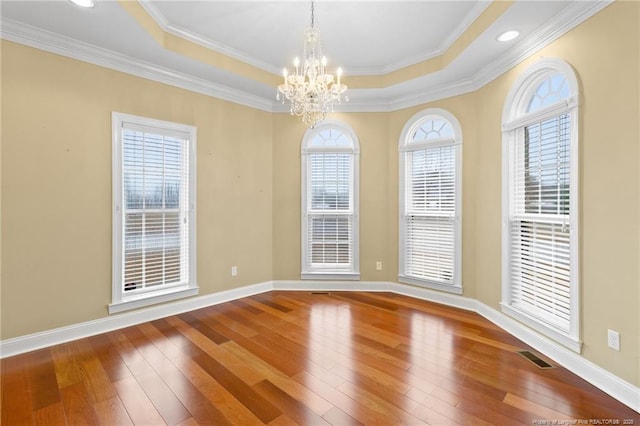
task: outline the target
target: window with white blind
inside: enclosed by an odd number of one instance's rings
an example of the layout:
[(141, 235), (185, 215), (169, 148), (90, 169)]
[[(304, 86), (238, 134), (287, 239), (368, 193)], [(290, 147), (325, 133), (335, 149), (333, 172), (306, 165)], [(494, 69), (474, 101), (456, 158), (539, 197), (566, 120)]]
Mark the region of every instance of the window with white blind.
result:
[(195, 155), (196, 131), (194, 127), (113, 112), (112, 120), (113, 130), (113, 274), (112, 303), (109, 307), (110, 313), (117, 312), (197, 294), (195, 259)]
[(448, 111), (433, 108), (418, 113), (408, 121), (402, 132), (399, 145), (400, 155), (400, 218), (399, 281), (454, 293), (462, 294), (461, 273), (461, 175), (462, 135), (458, 121)]
[(578, 187), (578, 85), (574, 72), (568, 64), (557, 59), (544, 59), (528, 69), (515, 84), (507, 99), (503, 116), (503, 285), (502, 308), (504, 312), (525, 323), (558, 342), (580, 353), (578, 298)]
[(359, 279), (358, 236), (358, 142), (355, 134), (350, 127), (340, 122), (326, 121), (306, 131), (302, 144), (302, 279), (336, 279), (355, 280)]

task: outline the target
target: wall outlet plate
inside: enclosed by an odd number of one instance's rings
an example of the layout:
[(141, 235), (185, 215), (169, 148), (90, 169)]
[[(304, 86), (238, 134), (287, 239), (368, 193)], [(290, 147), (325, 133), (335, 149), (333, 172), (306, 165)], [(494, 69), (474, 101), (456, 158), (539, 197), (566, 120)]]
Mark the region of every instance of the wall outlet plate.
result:
[(614, 330), (608, 329), (607, 333), (607, 337), (608, 347), (617, 351), (620, 351), (620, 334)]

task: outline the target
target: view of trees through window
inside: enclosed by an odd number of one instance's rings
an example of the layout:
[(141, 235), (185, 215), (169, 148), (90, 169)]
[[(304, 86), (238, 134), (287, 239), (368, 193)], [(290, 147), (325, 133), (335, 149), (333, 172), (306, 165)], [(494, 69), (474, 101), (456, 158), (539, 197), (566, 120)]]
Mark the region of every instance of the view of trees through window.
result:
[(177, 283), (181, 282), (181, 242), (182, 228), (180, 208), (181, 204), (181, 189), (184, 159), (184, 140), (177, 138), (129, 130), (125, 130), (123, 140), (124, 234), (124, 290), (128, 291), (162, 285)]

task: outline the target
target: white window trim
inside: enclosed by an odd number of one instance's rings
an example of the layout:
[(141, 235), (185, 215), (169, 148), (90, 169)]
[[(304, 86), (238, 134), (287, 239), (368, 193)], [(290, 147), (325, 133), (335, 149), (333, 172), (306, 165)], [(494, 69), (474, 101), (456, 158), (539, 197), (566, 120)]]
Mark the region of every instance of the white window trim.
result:
[[(199, 291), (196, 274), (196, 139), (197, 135), (196, 128), (191, 126), (116, 112), (112, 112), (112, 269), (112, 303), (108, 305), (109, 314), (120, 312), (191, 296), (197, 295)], [(123, 245), (122, 200), (123, 196), (122, 149), (122, 127), (125, 122), (164, 130), (168, 132), (176, 131), (189, 134), (189, 226), (189, 283), (133, 295), (125, 295), (122, 287), (123, 259)]]
[[(576, 352), (581, 354), (582, 343), (580, 339), (579, 266), (579, 156), (578, 152), (579, 130), (579, 107), (580, 89), (574, 70), (569, 64), (559, 58), (544, 58), (535, 63), (521, 74), (512, 87), (506, 99), (502, 119), (502, 255), (502, 299), (500, 304), (503, 312), (525, 324), (538, 332)], [(571, 302), (570, 331), (565, 334), (536, 318), (511, 306), (510, 263), (510, 232), (509, 219), (511, 215), (511, 189), (509, 177), (513, 174), (513, 147), (516, 141), (518, 130), (529, 124), (562, 114), (568, 113), (571, 119), (570, 164), (570, 211), (569, 220), (571, 256), (570, 266), (572, 273), (570, 279), (571, 287), (570, 292)], [(570, 94), (569, 98), (550, 106), (529, 114), (525, 113), (528, 101), (542, 78), (556, 72), (562, 73), (569, 86)]]
[[(324, 120), (313, 128), (307, 129), (302, 139), (301, 152), (301, 211), (302, 215), (301, 222), (301, 279), (330, 280), (344, 280), (355, 281), (360, 280), (359, 257), (359, 150), (359, 141), (353, 129), (345, 123), (334, 120)], [(308, 205), (308, 190), (310, 177), (308, 173), (308, 154), (317, 152), (345, 152), (353, 154), (353, 188), (352, 192), (353, 220), (353, 248), (352, 267), (347, 270), (331, 269), (323, 270), (319, 269), (311, 270), (307, 267), (308, 263), (308, 218), (309, 214)], [(322, 147), (312, 148), (308, 146), (314, 135), (327, 128), (337, 129), (349, 136), (353, 144), (352, 148), (341, 147), (329, 148)]]
[[(462, 130), (460, 124), (454, 115), (446, 110), (439, 108), (430, 108), (417, 113), (408, 120), (401, 133), (399, 141), (399, 246), (398, 254), (399, 260), (398, 282), (414, 285), (445, 292), (459, 294), (463, 293), (461, 270), (462, 254), (462, 234), (461, 229), (462, 217)], [(410, 151), (452, 145), (456, 146), (455, 155), (456, 166), (455, 171), (455, 222), (454, 281), (454, 285), (445, 285), (441, 283), (412, 277), (405, 274), (405, 223), (404, 219), (405, 213), (405, 188), (407, 177), (406, 152)], [(410, 144), (409, 138), (417, 129), (423, 120), (430, 116), (438, 116), (448, 121), (454, 129), (454, 138), (444, 138)]]

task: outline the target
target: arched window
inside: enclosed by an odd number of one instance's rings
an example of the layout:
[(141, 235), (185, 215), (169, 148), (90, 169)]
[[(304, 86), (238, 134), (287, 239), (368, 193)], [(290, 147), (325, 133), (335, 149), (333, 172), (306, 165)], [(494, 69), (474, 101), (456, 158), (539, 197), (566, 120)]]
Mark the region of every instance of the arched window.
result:
[(461, 175), (462, 135), (460, 125), (454, 116), (444, 110), (435, 108), (423, 111), (412, 117), (404, 127), (399, 141), (400, 159), (400, 218), (399, 281), (456, 293), (462, 293), (461, 278)]
[(566, 63), (558, 59), (543, 59), (526, 70), (511, 89), (504, 106), (503, 120), (503, 275), (502, 308), (504, 312), (525, 323), (558, 342), (580, 353), (578, 299), (578, 86), (573, 69)]
[(359, 279), (358, 234), (358, 188), (359, 146), (357, 138), (352, 129), (343, 123), (332, 121), (326, 121), (305, 132), (302, 143), (302, 279)]

